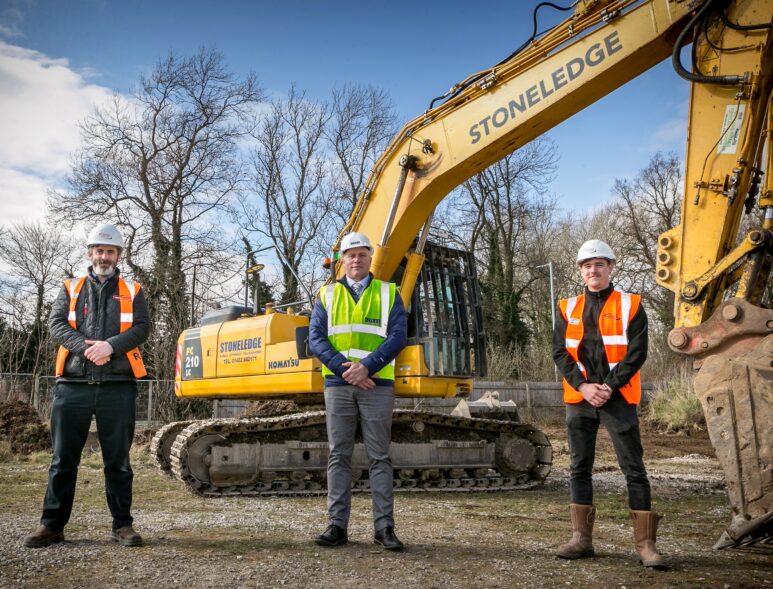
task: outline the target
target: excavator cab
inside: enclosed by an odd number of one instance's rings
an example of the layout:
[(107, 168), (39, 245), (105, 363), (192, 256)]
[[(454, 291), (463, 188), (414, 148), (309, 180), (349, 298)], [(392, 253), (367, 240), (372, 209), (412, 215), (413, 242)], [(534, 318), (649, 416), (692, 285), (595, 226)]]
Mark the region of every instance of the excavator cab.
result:
[(426, 365), (430, 376), (482, 377), (487, 374), (485, 334), (481, 302), (480, 288), (473, 256), (468, 252), (428, 242), (423, 252), (426, 258), (414, 291), (408, 311), (408, 345), (422, 345)]

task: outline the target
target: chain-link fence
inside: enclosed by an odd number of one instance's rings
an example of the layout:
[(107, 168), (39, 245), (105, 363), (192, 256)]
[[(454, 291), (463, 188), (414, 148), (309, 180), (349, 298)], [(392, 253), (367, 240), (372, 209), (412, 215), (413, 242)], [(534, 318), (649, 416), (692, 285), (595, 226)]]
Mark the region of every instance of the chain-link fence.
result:
[[(11, 400), (18, 400), (33, 405), (42, 419), (46, 422), (50, 417), (56, 378), (52, 376), (17, 373), (0, 373), (0, 402)], [(136, 404), (136, 421), (150, 425), (164, 423), (171, 420), (168, 416), (168, 405), (177, 402), (174, 392), (174, 381), (154, 380), (139, 380)]]
[[(527, 420), (561, 418), (564, 408), (561, 382), (521, 382), (505, 381), (501, 382), (475, 381), (471, 400), (479, 399), (486, 391), (498, 391), (500, 401), (512, 400), (516, 403), (523, 418)], [(49, 419), (56, 377), (14, 373), (0, 373), (0, 403), (10, 399), (16, 399), (32, 404), (44, 421)], [(138, 384), (138, 392), (136, 409), (137, 421), (151, 425), (164, 423), (178, 419), (173, 414), (172, 406), (179, 403), (174, 394), (174, 381), (140, 380)], [(212, 401), (212, 415), (216, 417), (235, 417), (241, 415), (249, 405), (249, 401), (237, 399)], [(423, 399), (422, 404), (440, 411), (450, 412), (456, 404), (457, 399)], [(646, 404), (654, 389), (652, 383), (643, 383), (642, 404)], [(400, 399), (397, 406), (411, 406), (416, 400)]]

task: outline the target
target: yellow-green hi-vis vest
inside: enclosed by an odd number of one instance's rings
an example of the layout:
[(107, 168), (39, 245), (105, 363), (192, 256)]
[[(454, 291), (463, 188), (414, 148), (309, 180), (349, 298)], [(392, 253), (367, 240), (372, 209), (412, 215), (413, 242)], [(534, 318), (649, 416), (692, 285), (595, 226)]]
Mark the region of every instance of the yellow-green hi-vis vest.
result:
[[(351, 361), (360, 361), (378, 348), (386, 338), (389, 315), (394, 304), (396, 289), (396, 284), (373, 279), (356, 302), (346, 287), (340, 282), (324, 286), (320, 292), (321, 302), (327, 313), (327, 337), (332, 346)], [(372, 376), (379, 379), (394, 380), (394, 368), (395, 364), (394, 360)], [(334, 375), (332, 371), (323, 364), (322, 371), (323, 376)]]

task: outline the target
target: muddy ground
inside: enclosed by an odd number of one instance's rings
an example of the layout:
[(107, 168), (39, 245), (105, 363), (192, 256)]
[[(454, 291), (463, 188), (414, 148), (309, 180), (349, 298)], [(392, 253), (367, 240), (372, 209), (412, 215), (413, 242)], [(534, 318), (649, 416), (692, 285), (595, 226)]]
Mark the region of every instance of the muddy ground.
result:
[(644, 432), (646, 456), (653, 483), (656, 509), (664, 513), (659, 545), (672, 564), (671, 572), (646, 571), (635, 561), (622, 477), (617, 473), (609, 441), (602, 437), (599, 445), (596, 501), (598, 508), (594, 558), (576, 562), (561, 561), (551, 556), (555, 546), (568, 538), (566, 441), (561, 426), (547, 428), (556, 452), (555, 467), (546, 485), (538, 490), (514, 493), (439, 494), (398, 494), (396, 501), (397, 531), (408, 547), (404, 553), (387, 553), (372, 544), (368, 495), (354, 496), (349, 546), (322, 550), (311, 541), (325, 526), (325, 497), (205, 500), (185, 493), (178, 484), (155, 471), (142, 449), (134, 450), (136, 523), (147, 543), (141, 548), (122, 548), (109, 540), (110, 521), (105, 504), (99, 454), (83, 459), (75, 510), (64, 544), (37, 550), (23, 548), (22, 538), (36, 526), (46, 481), (48, 455), (42, 453), (0, 465), (0, 587), (178, 587), (187, 589), (237, 587), (418, 587), (435, 588), (520, 587), (607, 587), (616, 589), (642, 587), (773, 587), (773, 554), (769, 551), (713, 551), (711, 547), (729, 516), (720, 470), (704, 432), (688, 437)]

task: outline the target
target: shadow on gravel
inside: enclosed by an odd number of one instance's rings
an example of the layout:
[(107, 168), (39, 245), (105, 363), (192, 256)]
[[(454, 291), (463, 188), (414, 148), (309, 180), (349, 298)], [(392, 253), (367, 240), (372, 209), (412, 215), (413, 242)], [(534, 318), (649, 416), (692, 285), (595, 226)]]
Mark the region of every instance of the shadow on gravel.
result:
[(209, 531), (206, 538), (195, 532), (188, 533), (177, 531), (146, 539), (146, 544), (159, 547), (198, 551), (219, 551), (232, 554), (246, 554), (260, 550), (274, 551), (279, 550), (304, 550), (314, 546), (311, 540), (301, 539), (297, 541), (277, 538), (276, 534), (266, 537), (245, 535), (234, 536), (230, 534), (224, 534), (219, 538), (216, 531)]

